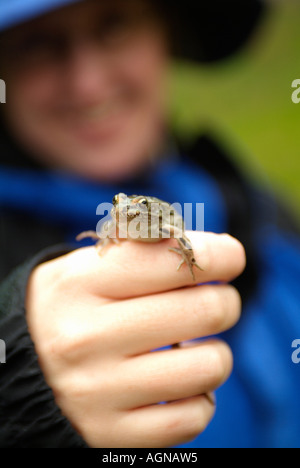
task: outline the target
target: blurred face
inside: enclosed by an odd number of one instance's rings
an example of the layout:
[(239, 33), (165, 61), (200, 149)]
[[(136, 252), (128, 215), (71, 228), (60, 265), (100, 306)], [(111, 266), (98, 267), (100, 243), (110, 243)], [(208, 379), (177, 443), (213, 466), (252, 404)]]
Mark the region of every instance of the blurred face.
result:
[(4, 35), (2, 57), (4, 76), (7, 86), (7, 104), (3, 106), (6, 122), (12, 134), (35, 158), (52, 167), (69, 171), (91, 178), (106, 181), (112, 181), (131, 176), (142, 167), (158, 148), (162, 138), (164, 118), (164, 94), (165, 76), (168, 63), (166, 45), (162, 27), (147, 3), (141, 0), (105, 0), (101, 1), (87, 0), (60, 10), (9, 31)]

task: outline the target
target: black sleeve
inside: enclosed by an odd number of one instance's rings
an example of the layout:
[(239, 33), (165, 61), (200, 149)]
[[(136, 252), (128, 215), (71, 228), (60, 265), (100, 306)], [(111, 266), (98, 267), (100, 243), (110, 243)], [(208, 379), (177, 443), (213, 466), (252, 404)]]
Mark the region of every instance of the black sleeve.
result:
[(38, 264), (67, 253), (55, 248), (43, 252), (14, 271), (0, 286), (0, 339), (6, 344), (6, 362), (0, 365), (0, 447), (5, 448), (83, 448), (88, 446), (73, 428), (70, 423), (62, 414), (54, 399), (52, 391), (47, 384), (38, 363), (37, 355), (29, 333), (25, 316), (25, 298), (28, 279), (33, 268)]

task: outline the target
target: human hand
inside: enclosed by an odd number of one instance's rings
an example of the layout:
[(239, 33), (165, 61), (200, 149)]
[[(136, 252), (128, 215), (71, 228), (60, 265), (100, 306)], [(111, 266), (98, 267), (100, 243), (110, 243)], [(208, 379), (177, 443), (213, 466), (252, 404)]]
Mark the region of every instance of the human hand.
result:
[[(240, 316), (241, 302), (238, 292), (228, 283), (243, 271), (245, 264), (245, 254), (242, 245), (230, 236), (195, 232), (189, 232), (197, 260), (205, 271), (195, 271), (198, 283), (218, 282), (222, 284), (195, 286), (188, 269), (184, 268), (177, 272), (178, 259), (167, 250), (174, 240), (165, 241), (155, 244), (128, 242), (109, 248), (100, 259), (94, 247), (80, 249), (39, 266), (33, 272), (28, 286), (27, 305), (27, 320), (45, 378), (52, 389), (58, 405), (74, 427), (91, 447), (165, 447), (178, 445), (194, 438), (206, 428), (214, 413), (215, 407), (204, 394), (215, 390), (229, 377), (232, 367), (232, 355), (228, 345), (214, 338), (179, 348), (151, 352), (152, 350), (176, 343), (217, 334), (235, 325)], [(168, 404), (157, 404), (163, 401)]]

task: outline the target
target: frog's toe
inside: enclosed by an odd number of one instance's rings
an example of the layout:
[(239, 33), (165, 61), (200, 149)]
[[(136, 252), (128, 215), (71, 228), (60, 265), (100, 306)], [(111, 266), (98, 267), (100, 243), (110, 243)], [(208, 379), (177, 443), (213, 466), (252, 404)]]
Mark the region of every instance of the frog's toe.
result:
[(105, 249), (110, 243), (110, 239), (108, 238), (104, 238), (106, 239), (101, 239), (97, 242), (95, 246), (98, 254), (100, 255), (98, 256), (102, 256)]
[(178, 249), (179, 248), (174, 248), (170, 247), (169, 250), (170, 251), (172, 251), (180, 255), (182, 255), (182, 250)]
[(95, 246), (96, 249), (99, 256), (102, 256), (103, 252), (103, 250), (105, 246), (102, 240), (98, 242), (97, 242)]
[(186, 264), (188, 267), (194, 280), (195, 280), (194, 274), (193, 272), (191, 263), (188, 260), (184, 254), (184, 253), (181, 249), (173, 248), (169, 248), (169, 250), (174, 252), (182, 256), (182, 259), (180, 263), (177, 268), (177, 271), (179, 271), (182, 266), (182, 265)]
[(76, 237), (76, 241), (81, 241), (88, 238), (89, 238), (100, 241), (99, 240), (99, 237), (97, 233), (98, 232), (92, 231), (86, 231), (81, 233)]
[(184, 258), (180, 263), (177, 268), (177, 271), (179, 271), (181, 267), (185, 262)]
[(192, 265), (198, 268), (199, 270), (204, 271), (204, 269), (198, 264), (194, 258), (192, 260)]

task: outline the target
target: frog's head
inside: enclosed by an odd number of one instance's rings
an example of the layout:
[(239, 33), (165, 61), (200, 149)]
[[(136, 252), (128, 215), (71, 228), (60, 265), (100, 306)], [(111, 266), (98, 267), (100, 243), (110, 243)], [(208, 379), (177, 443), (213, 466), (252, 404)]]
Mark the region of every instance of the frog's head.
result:
[(121, 193), (114, 196), (112, 203), (113, 203), (111, 214), (118, 224), (122, 220), (132, 220), (137, 217), (143, 215), (148, 216), (148, 209), (150, 205), (148, 198), (144, 196), (140, 196), (134, 195), (128, 196), (125, 194)]

